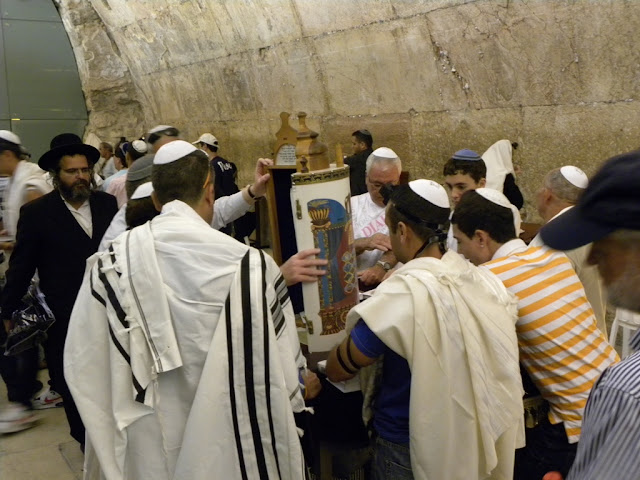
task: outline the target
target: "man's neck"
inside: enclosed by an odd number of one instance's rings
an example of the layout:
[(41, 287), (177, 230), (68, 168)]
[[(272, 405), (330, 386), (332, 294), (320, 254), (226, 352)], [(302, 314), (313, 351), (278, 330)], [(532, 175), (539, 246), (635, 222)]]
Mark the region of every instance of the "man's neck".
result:
[(21, 160), (19, 160), (13, 164), (12, 165), (9, 169), (8, 175), (9, 177), (13, 177), (15, 174), (19, 164), (20, 164)]
[(77, 210), (84, 204), (86, 200), (80, 201), (73, 201), (67, 200), (65, 199), (69, 205), (70, 205), (76, 210)]
[(520, 252), (524, 248), (526, 248), (526, 244), (522, 240), (518, 238), (514, 238), (504, 243), (498, 243), (492, 240), (488, 245), (489, 251), (491, 254), (491, 259), (501, 258)]
[[(413, 254), (418, 253), (414, 258), (434, 258), (438, 259), (442, 258), (442, 253), (440, 249), (439, 243), (435, 243), (430, 245), (421, 252), (419, 251), (423, 244), (424, 243), (417, 242), (412, 245)], [(411, 260), (412, 258), (408, 259)]]
[(63, 198), (66, 203), (67, 203), (76, 210), (77, 210), (89, 199), (73, 200), (68, 199), (60, 192), (61, 197)]
[(555, 203), (547, 208), (546, 212), (542, 216), (545, 224), (547, 223), (562, 211), (567, 208), (573, 205), (566, 202), (562, 202), (560, 203)]

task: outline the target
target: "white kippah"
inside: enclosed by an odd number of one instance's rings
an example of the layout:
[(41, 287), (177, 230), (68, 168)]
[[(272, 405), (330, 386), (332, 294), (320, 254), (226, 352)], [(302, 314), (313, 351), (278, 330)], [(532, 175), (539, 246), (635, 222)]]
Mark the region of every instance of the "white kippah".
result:
[(139, 199), (150, 197), (152, 192), (154, 191), (152, 184), (152, 182), (146, 182), (137, 187), (130, 199), (130, 200), (134, 200)]
[(385, 158), (391, 158), (389, 159), (398, 158), (398, 156), (392, 149), (385, 147), (380, 147), (375, 150), (371, 153), (376, 157)]
[(0, 130), (0, 139), (3, 139), (9, 142), (19, 145), (21, 145), (21, 143), (20, 139), (17, 135), (10, 131), (6, 130)]
[(573, 185), (581, 189), (585, 189), (588, 185), (588, 178), (584, 171), (579, 168), (574, 166), (568, 165), (560, 168), (560, 171), (564, 178)]
[(180, 159), (193, 152), (198, 150), (194, 145), (182, 140), (175, 140), (162, 146), (156, 153), (153, 161), (154, 165), (161, 165), (170, 163)]
[(141, 140), (134, 140), (131, 144), (132, 148), (138, 152), (141, 153), (146, 153), (148, 149), (147, 143)]
[(408, 183), (411, 190), (435, 206), (448, 209), (450, 207), (448, 195), (444, 188), (439, 184), (431, 180), (419, 179)]
[(174, 127), (167, 125), (158, 125), (149, 130), (149, 132), (147, 133), (151, 134), (169, 129)]
[(509, 209), (512, 211), (516, 235), (518, 236), (522, 233), (521, 226), (521, 218), (520, 214), (518, 210), (507, 198), (503, 193), (493, 189), (487, 188), (479, 188), (474, 190), (483, 197), (488, 200), (496, 204)]

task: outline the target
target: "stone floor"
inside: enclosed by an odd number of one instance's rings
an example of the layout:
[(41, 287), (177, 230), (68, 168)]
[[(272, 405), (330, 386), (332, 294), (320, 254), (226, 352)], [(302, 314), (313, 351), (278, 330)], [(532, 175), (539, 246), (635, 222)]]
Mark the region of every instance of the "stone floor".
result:
[[(0, 479), (5, 480), (77, 480), (82, 479), (83, 456), (77, 442), (70, 437), (63, 407), (38, 411), (41, 420), (35, 427), (24, 431), (0, 436)], [(0, 409), (6, 405), (6, 389), (4, 382), (0, 381)], [(39, 378), (46, 385), (48, 378), (46, 370), (41, 370)]]

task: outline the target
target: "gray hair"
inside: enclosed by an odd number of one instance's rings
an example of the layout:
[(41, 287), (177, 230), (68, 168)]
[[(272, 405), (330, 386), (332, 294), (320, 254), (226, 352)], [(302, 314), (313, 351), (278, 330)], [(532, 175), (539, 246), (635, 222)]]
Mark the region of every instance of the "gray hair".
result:
[(575, 205), (585, 190), (574, 185), (567, 180), (562, 173), (560, 168), (556, 168), (548, 173), (545, 177), (544, 182), (544, 187), (548, 189), (559, 199), (570, 204)]
[[(370, 170), (374, 164), (377, 165), (394, 166), (398, 169), (398, 173), (402, 173), (402, 166), (400, 158), (396, 155), (394, 151), (386, 147), (382, 147), (377, 149), (372, 153), (369, 156), (366, 161), (366, 167), (365, 172), (368, 177)], [(386, 154), (387, 156), (376, 155), (377, 152)]]

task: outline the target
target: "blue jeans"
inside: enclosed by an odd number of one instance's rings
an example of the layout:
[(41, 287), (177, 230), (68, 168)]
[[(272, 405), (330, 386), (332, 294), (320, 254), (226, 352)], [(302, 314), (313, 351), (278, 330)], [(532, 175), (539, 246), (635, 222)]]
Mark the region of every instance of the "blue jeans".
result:
[(533, 428), (526, 429), (526, 447), (516, 450), (515, 457), (515, 463), (514, 480), (540, 480), (548, 471), (559, 471), (565, 478), (574, 461), (578, 443), (569, 444), (564, 425), (562, 422), (553, 426), (546, 417), (539, 425)]
[(413, 480), (413, 477), (410, 458), (410, 450), (408, 444), (404, 445), (390, 442), (379, 437), (376, 437), (375, 441), (372, 465), (372, 480)]

